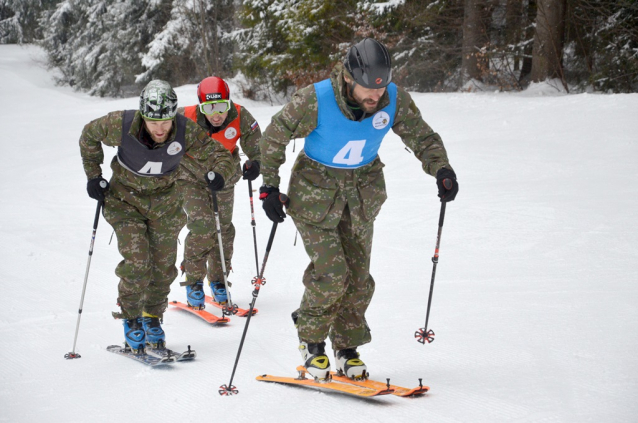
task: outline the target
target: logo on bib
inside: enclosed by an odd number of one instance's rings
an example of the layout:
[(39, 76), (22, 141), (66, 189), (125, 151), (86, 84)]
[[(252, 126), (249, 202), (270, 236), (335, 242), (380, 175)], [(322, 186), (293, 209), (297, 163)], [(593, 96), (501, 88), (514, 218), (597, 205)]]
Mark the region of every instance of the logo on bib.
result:
[(167, 153), (170, 155), (175, 155), (179, 153), (182, 149), (182, 147), (180, 143), (176, 141), (175, 141), (171, 143), (167, 149)]
[(385, 112), (381, 111), (376, 114), (373, 118), (372, 124), (374, 128), (379, 130), (384, 128), (390, 123), (390, 119), (389, 115)]
[(232, 127), (230, 127), (225, 131), (224, 135), (228, 140), (235, 138), (235, 137), (237, 133), (236, 129)]

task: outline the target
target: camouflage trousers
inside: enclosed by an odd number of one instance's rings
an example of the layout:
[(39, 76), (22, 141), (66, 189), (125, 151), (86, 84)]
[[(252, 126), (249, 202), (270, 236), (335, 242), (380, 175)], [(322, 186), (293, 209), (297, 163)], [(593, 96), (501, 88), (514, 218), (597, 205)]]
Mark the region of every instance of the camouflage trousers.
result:
[[(223, 281), (224, 279), (213, 207), (212, 193), (206, 186), (181, 180), (177, 182), (181, 193), (184, 209), (188, 217), (187, 227), (189, 231), (185, 240), (184, 258), (182, 263), (186, 276), (186, 281), (191, 284), (197, 281), (203, 281), (207, 275), (209, 281)], [(234, 202), (234, 184), (216, 192), (218, 206), (225, 266), (228, 274), (230, 270), (235, 234), (235, 228), (232, 221)]]
[(373, 222), (360, 225), (353, 225), (349, 209), (346, 205), (337, 228), (331, 229), (321, 228), (295, 219), (295, 224), (303, 240), (305, 249), (311, 260), (303, 275), (305, 290), (298, 313), (297, 325), (299, 340), (311, 343), (321, 343), (329, 336), (334, 350), (356, 347), (371, 342), (371, 335), (365, 319), (365, 314), (374, 292), (375, 282), (369, 272), (373, 232)]
[(176, 261), (178, 235), (187, 221), (179, 200), (179, 194), (175, 185), (163, 191), (147, 193), (134, 191), (112, 180), (105, 200), (104, 217), (114, 229), (117, 236), (118, 248), (123, 259), (116, 268), (115, 273), (120, 279), (118, 287), (118, 303), (121, 308), (121, 313), (112, 313), (117, 318), (130, 318), (141, 316), (143, 312), (162, 317), (167, 307), (167, 300), (171, 284), (177, 276)]

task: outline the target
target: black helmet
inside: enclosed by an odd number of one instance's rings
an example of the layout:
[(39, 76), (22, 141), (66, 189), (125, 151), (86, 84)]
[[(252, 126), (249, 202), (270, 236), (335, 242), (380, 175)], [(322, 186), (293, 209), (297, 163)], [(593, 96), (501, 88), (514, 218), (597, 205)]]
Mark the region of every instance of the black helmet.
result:
[(388, 51), (384, 45), (373, 39), (367, 37), (350, 48), (345, 60), (344, 66), (353, 77), (356, 83), (364, 87), (373, 89), (386, 87), (391, 82), (392, 78), (391, 60)]

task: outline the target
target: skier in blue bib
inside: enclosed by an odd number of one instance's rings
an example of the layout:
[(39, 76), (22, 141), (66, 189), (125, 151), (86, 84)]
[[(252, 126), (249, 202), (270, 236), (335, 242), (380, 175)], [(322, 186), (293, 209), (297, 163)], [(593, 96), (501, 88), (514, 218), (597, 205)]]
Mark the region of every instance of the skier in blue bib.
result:
[[(288, 188), (287, 212), (292, 218), (303, 240), (310, 262), (303, 275), (305, 290), (300, 306), (293, 314), (298, 333), (303, 363), (312, 376), (320, 380), (329, 378), (330, 361), (325, 351), (325, 338), (330, 338), (335, 356), (337, 372), (356, 379), (367, 377), (367, 366), (360, 358), (357, 348), (371, 341), (370, 330), (364, 316), (374, 292), (375, 282), (369, 273), (374, 221), (387, 197), (381, 161), (377, 153), (385, 136), (391, 128), (413, 152), (422, 163), (423, 170), (436, 178), (441, 201), (452, 201), (458, 191), (458, 184), (441, 139), (425, 122), (409, 93), (393, 84), (390, 56), (386, 47), (374, 39), (366, 38), (350, 48), (344, 61), (333, 68), (330, 78), (297, 91), (290, 102), (273, 117), (260, 142), (264, 186), (259, 188), (264, 210), (272, 222), (283, 222), (286, 215), (279, 191), (280, 178), (278, 169), (285, 162), (285, 148), (292, 138), (305, 138), (305, 143), (294, 164)], [(446, 178), (453, 182), (448, 190), (442, 183)]]

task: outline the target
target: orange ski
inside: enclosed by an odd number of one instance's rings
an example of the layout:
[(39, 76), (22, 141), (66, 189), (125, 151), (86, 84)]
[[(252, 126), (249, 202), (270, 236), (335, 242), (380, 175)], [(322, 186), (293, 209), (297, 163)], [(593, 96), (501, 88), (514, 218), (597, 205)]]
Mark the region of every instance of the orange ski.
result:
[[(418, 395), (428, 392), (430, 388), (421, 384), (421, 379), (419, 379), (419, 386), (412, 389), (389, 384), (389, 378), (386, 383), (369, 379), (359, 380), (354, 380), (344, 376), (340, 376), (335, 372), (331, 372), (332, 381), (339, 381), (339, 382), (352, 384), (357, 386), (366, 387), (373, 389), (389, 389), (393, 395), (404, 397)], [(305, 368), (302, 366), (298, 366), (296, 371), (305, 372)]]
[(196, 315), (204, 320), (209, 323), (214, 324), (223, 324), (227, 323), (231, 320), (226, 317), (218, 317), (204, 310), (198, 310), (191, 307), (186, 304), (176, 301), (169, 302), (170, 305), (179, 309), (184, 310)]
[[(209, 296), (205, 296), (205, 302), (217, 308), (224, 310), (224, 304), (220, 304), (216, 302), (215, 302), (213, 298)], [(237, 312), (238, 313), (234, 314), (240, 317), (247, 317), (248, 313), (249, 313), (249, 309), (237, 308)], [(258, 311), (258, 309), (254, 308), (253, 307), (252, 315), (254, 316)]]
[(273, 382), (278, 383), (301, 386), (329, 392), (338, 392), (365, 398), (389, 394), (393, 391), (386, 389), (377, 389), (368, 387), (358, 386), (348, 383), (344, 383), (339, 381), (317, 382), (312, 379), (305, 378), (305, 373), (300, 374), (300, 378), (283, 377), (268, 375), (263, 375), (256, 378), (259, 381)]

